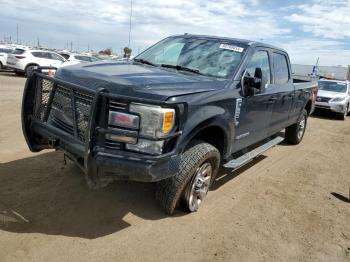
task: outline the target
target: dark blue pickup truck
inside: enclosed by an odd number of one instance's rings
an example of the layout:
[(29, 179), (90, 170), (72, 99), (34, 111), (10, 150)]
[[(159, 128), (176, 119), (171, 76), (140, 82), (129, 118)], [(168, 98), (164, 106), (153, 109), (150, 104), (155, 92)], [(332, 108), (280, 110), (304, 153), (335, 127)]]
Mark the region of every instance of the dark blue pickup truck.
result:
[[(293, 83), (289, 58), (284, 50), (266, 44), (244, 40), (185, 34), (166, 38), (148, 49), (131, 61), (123, 62), (100, 62), (70, 66), (58, 69), (54, 78), (43, 74), (41, 68), (34, 70), (27, 80), (24, 92), (22, 110), (22, 122), (24, 135), (31, 151), (35, 152), (49, 148), (60, 149), (84, 171), (89, 187), (99, 188), (116, 179), (150, 182), (157, 182), (156, 197), (167, 213), (172, 214), (179, 202), (190, 211), (197, 211), (217, 173), (220, 166), (235, 169), (240, 167), (284, 139), (291, 144), (298, 144), (303, 138), (308, 117), (313, 110), (317, 89), (317, 83)], [(284, 138), (275, 135), (286, 129)]]

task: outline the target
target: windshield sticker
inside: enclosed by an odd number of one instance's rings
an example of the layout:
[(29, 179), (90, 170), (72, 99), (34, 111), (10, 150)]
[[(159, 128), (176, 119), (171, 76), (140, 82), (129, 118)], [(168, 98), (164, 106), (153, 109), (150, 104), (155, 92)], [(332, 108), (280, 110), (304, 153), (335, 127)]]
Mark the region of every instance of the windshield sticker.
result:
[(244, 48), (232, 45), (226, 44), (220, 44), (219, 48), (233, 51), (241, 53), (243, 52)]

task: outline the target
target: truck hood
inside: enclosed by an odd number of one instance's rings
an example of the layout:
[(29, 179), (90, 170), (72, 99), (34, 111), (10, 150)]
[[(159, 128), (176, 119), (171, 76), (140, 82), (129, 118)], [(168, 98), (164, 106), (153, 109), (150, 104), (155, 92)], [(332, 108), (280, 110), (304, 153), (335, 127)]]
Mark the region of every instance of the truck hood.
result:
[(211, 91), (224, 88), (228, 80), (207, 77), (185, 72), (180, 73), (174, 70), (133, 63), (131, 62), (124, 63), (118, 62), (95, 62), (97, 63), (81, 64), (65, 67), (58, 69), (55, 77), (71, 83), (77, 84), (93, 90), (101, 88), (106, 88), (110, 93), (133, 97), (160, 100), (166, 100), (171, 97)]
[(346, 97), (347, 95), (346, 93), (334, 92), (322, 90), (318, 90), (318, 92), (317, 96), (322, 97), (330, 98), (341, 97)]

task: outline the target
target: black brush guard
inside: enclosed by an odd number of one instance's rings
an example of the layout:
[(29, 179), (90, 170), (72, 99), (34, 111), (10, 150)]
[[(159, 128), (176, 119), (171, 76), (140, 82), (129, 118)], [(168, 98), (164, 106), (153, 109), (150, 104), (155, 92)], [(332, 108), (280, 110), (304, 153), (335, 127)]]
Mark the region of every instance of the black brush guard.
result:
[[(94, 90), (78, 85), (66, 82), (60, 79), (49, 77), (40, 71), (48, 68), (38, 68), (28, 77), (24, 91), (22, 105), (22, 127), (25, 138), (31, 151), (36, 152), (49, 148), (60, 149), (82, 169), (86, 175), (88, 184), (91, 188), (98, 188), (118, 179), (150, 182), (162, 180), (173, 175), (178, 171), (179, 163), (179, 157), (176, 151), (178, 141), (177, 137), (182, 133), (182, 128), (186, 115), (187, 108), (185, 104), (179, 104), (127, 97), (113, 94), (102, 88)], [(128, 110), (129, 102), (137, 102), (174, 108), (177, 116), (175, 123), (176, 127), (172, 133), (162, 138), (142, 135), (126, 129), (114, 130), (108, 128), (108, 110), (110, 102), (120, 110)], [(150, 155), (127, 151), (122, 143), (107, 141), (106, 134), (125, 135), (133, 137), (155, 141), (165, 140), (166, 152), (160, 155)]]

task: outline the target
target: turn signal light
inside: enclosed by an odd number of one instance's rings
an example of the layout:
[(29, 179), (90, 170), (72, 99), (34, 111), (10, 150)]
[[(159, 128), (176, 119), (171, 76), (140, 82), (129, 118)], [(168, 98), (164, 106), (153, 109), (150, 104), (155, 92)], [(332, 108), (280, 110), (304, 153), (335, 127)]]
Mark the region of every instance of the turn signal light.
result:
[(163, 134), (168, 134), (171, 130), (173, 128), (174, 122), (174, 113), (173, 111), (169, 111), (164, 113), (163, 126), (162, 130)]

